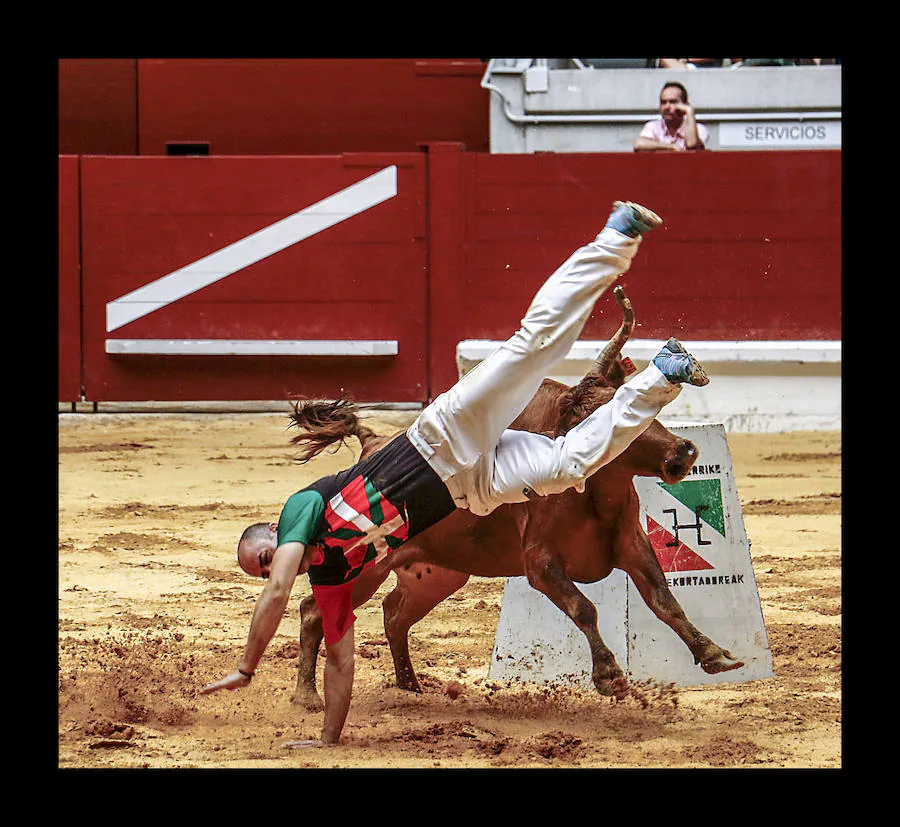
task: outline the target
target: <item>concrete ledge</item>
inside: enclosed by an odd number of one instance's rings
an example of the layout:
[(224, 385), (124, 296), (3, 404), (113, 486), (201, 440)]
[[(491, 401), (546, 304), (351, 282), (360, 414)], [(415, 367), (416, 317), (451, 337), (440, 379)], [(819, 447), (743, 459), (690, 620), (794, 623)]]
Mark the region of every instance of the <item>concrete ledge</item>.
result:
[[(842, 356), (842, 341), (836, 341), (689, 341), (683, 340), (685, 347), (704, 364), (730, 362), (821, 363), (840, 364)], [(457, 364), (482, 361), (503, 343), (496, 340), (470, 339), (461, 341), (457, 346)], [(666, 341), (644, 339), (627, 341), (622, 353), (633, 360), (648, 362), (656, 355)], [(607, 343), (603, 340), (579, 340), (571, 349), (566, 359), (567, 363), (595, 360)]]
[[(289, 400), (256, 400), (238, 401), (220, 400), (198, 401), (139, 401), (95, 402), (87, 401), (58, 403), (58, 414), (111, 414), (115, 413), (144, 414), (189, 414), (198, 413), (227, 414), (288, 413), (292, 407)], [(362, 412), (375, 411), (418, 412), (423, 408), (422, 403), (411, 403), (381, 401), (366, 403), (357, 403)]]
[[(684, 345), (703, 363), (712, 381), (703, 389), (684, 385), (682, 392), (662, 413), (661, 420), (684, 419), (700, 423), (722, 423), (728, 432), (779, 432), (805, 430), (841, 430), (841, 341), (683, 341)], [(549, 377), (570, 385), (577, 383), (590, 369), (606, 344), (604, 340), (583, 340), (574, 344), (567, 357), (549, 371)], [(502, 342), (491, 340), (464, 340), (457, 345), (457, 366), (461, 377), (497, 348)], [(623, 347), (623, 354), (631, 358), (638, 370), (643, 369), (664, 344), (664, 340), (631, 340)]]

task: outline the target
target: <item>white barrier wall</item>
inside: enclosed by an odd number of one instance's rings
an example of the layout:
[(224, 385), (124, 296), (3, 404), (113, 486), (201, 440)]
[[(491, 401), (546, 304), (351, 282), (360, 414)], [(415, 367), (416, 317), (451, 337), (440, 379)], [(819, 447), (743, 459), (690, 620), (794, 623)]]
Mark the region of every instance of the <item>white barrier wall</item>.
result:
[(481, 84), (490, 91), (490, 151), (495, 154), (550, 152), (633, 152), (633, 143), (645, 122), (659, 116), (659, 94), (663, 84), (675, 80), (685, 84), (699, 121), (710, 129), (709, 149), (716, 151), (839, 149), (842, 145), (842, 65), (816, 66), (712, 68), (702, 70), (643, 68), (577, 68), (558, 60), (515, 58), (490, 60)]
[[(701, 361), (711, 378), (710, 384), (702, 388), (687, 386), (675, 401), (666, 407), (664, 414), (669, 419), (725, 425), (726, 432), (767, 433), (801, 430), (840, 430), (842, 422), (842, 341), (721, 342), (684, 340), (684, 345)], [(551, 370), (550, 377), (570, 385), (576, 384), (589, 370), (607, 342), (600, 340), (578, 340), (564, 360)], [(499, 341), (469, 339), (457, 344), (457, 366), (461, 377), (500, 345)], [(627, 341), (622, 354), (630, 358), (638, 370), (642, 370), (665, 343), (661, 339)]]
[[(696, 443), (700, 451), (700, 461), (685, 480), (669, 487), (652, 478), (636, 478), (635, 483), (641, 502), (642, 520), (671, 590), (694, 625), (745, 664), (742, 668), (712, 676), (693, 663), (693, 656), (678, 636), (649, 610), (629, 578), (619, 570), (601, 582), (578, 586), (597, 607), (599, 632), (625, 672), (632, 680), (652, 680), (690, 686), (724, 682), (741, 682), (773, 677), (774, 671), (725, 431), (723, 425), (666, 423), (671, 431)], [(588, 643), (572, 621), (543, 595), (529, 586), (524, 576), (507, 579), (488, 676), (502, 680), (521, 680), (538, 683), (557, 682), (590, 685), (591, 664)]]

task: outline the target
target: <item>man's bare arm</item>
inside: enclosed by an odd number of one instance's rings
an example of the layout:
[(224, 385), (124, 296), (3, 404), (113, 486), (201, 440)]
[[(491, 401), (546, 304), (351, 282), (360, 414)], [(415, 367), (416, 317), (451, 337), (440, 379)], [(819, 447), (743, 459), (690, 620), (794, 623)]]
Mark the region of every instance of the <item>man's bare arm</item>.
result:
[(680, 104), (679, 108), (684, 113), (683, 126), (685, 141), (685, 147), (689, 150), (705, 150), (705, 145), (700, 138), (694, 108), (687, 104)]
[(681, 147), (677, 145), (658, 141), (647, 137), (639, 136), (635, 141), (633, 147), (634, 151), (638, 152), (645, 151), (681, 151)]
[(223, 689), (233, 690), (248, 684), (267, 646), (281, 622), (288, 602), (293, 584), (300, 570), (306, 546), (298, 542), (289, 542), (279, 546), (273, 558), (269, 579), (257, 601), (244, 653), (236, 671), (203, 688), (202, 695)]

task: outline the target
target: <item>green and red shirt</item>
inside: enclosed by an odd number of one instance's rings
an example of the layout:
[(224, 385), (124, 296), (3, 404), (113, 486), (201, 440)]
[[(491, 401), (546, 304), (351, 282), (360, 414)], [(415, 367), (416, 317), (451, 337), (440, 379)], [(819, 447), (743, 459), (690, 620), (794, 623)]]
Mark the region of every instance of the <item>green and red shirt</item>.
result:
[[(353, 621), (352, 608), (347, 607), (353, 580), (363, 571), (410, 539), (451, 513), (456, 508), (448, 489), (403, 433), (380, 450), (346, 470), (320, 479), (290, 497), (283, 508), (278, 523), (278, 544), (295, 541), (318, 549), (308, 573), (326, 625), (326, 643), (337, 641)], [(336, 613), (328, 596), (335, 592), (334, 587), (339, 587), (341, 617), (327, 617)]]

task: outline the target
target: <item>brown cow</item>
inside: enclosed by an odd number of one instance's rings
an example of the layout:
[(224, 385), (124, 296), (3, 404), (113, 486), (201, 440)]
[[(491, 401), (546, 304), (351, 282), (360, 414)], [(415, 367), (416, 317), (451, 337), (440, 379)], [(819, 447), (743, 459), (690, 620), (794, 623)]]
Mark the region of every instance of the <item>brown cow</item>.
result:
[[(490, 577), (527, 576), (529, 584), (549, 597), (581, 629), (591, 647), (593, 684), (603, 694), (623, 698), (629, 693), (625, 676), (598, 632), (596, 608), (574, 584), (602, 581), (615, 567), (626, 571), (653, 612), (679, 635), (707, 674), (740, 668), (743, 664), (692, 625), (670, 590), (642, 523), (633, 476), (657, 476), (669, 484), (685, 478), (699, 455), (696, 446), (655, 421), (627, 450), (590, 477), (582, 494), (571, 489), (559, 495), (536, 498), (526, 503), (504, 505), (482, 518), (462, 508), (402, 546), (357, 579), (353, 594), (354, 608), (366, 602), (394, 569), (398, 583), (383, 602), (384, 622), (399, 688), (421, 691), (408, 651), (408, 630), (440, 602), (461, 588), (471, 575)], [(511, 428), (562, 435), (611, 397), (627, 376), (620, 352), (634, 325), (630, 304), (619, 287), (614, 291), (626, 320), (587, 375), (573, 388), (547, 378)], [(379, 437), (360, 423), (351, 407), (298, 402), (292, 420), (303, 432), (291, 441), (307, 445), (305, 460), (342, 438), (358, 436), (366, 457), (395, 437)], [(312, 595), (301, 602), (300, 670), (293, 700), (315, 710), (323, 707), (315, 685), (315, 667), (322, 636), (321, 616)]]

